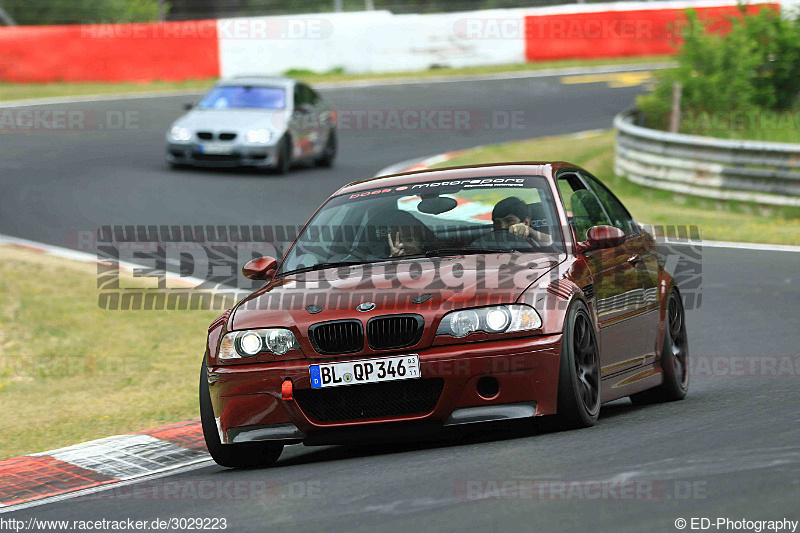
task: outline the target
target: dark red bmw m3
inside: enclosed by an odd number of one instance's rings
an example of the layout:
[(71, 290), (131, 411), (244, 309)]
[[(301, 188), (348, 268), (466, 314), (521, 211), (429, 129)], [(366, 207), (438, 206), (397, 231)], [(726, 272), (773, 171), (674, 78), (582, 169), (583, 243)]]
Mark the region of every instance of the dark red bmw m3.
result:
[(405, 432), (504, 420), (546, 417), (562, 427), (575, 428), (594, 425), (602, 403), (628, 396), (637, 404), (682, 399), (688, 390), (688, 346), (681, 296), (673, 279), (664, 269), (654, 239), (638, 225), (613, 194), (585, 170), (565, 162), (500, 164), (411, 172), (352, 183), (340, 189), (319, 208), (280, 261), (269, 257), (253, 259), (243, 268), (243, 275), (264, 284), (210, 325), (200, 384), (202, 424), (208, 449), (217, 464), (232, 467), (267, 465), (277, 460), (285, 444), (329, 444), (397, 430)]

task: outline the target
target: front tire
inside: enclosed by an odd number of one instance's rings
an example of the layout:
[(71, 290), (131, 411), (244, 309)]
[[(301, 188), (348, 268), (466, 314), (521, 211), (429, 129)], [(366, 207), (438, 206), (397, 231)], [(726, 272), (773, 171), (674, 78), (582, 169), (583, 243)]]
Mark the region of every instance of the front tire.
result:
[(557, 405), (556, 426), (560, 429), (574, 429), (593, 426), (598, 419), (601, 401), (601, 389), (599, 353), (595, 332), (587, 307), (582, 301), (576, 301), (569, 309), (566, 316), (562, 341)]
[(331, 130), (328, 137), (325, 148), (324, 148), (322, 153), (316, 161), (316, 164), (321, 167), (332, 167), (337, 151), (337, 140), (335, 131)]
[(281, 175), (285, 175), (289, 173), (291, 165), (291, 140), (285, 136), (279, 141), (278, 148), (278, 160), (274, 169), (275, 173)]
[(682, 400), (688, 392), (689, 380), (688, 361), (689, 353), (688, 342), (685, 324), (685, 313), (681, 298), (676, 290), (672, 290), (668, 298), (664, 340), (661, 358), (664, 382), (655, 388), (640, 392), (630, 396), (633, 403), (639, 405)]
[(271, 443), (251, 443), (225, 444), (221, 443), (209, 392), (205, 358), (202, 365), (200, 380), (199, 395), (202, 427), (207, 448), (214, 461), (221, 466), (232, 468), (241, 468), (262, 467), (274, 464), (282, 453), (283, 445)]

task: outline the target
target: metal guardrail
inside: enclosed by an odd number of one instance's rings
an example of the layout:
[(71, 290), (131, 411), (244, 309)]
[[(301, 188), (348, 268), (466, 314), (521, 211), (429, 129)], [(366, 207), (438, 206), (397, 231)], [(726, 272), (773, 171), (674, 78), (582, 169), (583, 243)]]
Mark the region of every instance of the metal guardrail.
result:
[(685, 194), (727, 200), (735, 200), (773, 205), (800, 206), (800, 144), (718, 139), (707, 137), (658, 131), (635, 125), (636, 110), (626, 110), (615, 117), (614, 125), (618, 132), (616, 144), (615, 172), (638, 184)]

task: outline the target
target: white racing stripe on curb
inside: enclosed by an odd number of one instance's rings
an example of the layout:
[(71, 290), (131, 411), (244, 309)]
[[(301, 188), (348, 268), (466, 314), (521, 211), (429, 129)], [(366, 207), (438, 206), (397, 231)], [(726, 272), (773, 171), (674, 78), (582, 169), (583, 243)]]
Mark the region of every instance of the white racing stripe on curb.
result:
[[(85, 263), (106, 264), (95, 255), (90, 253), (24, 239), (0, 234), (0, 245), (17, 245), (56, 257), (62, 258)], [(201, 278), (181, 276), (168, 271), (164, 273), (167, 280), (182, 282), (191, 287), (195, 287), (207, 282)], [(128, 271), (132, 271), (136, 269), (142, 269), (153, 270), (152, 266), (144, 265), (122, 261), (118, 261), (117, 265), (120, 270)], [(219, 285), (216, 290), (219, 292), (232, 291), (236, 291), (236, 288), (223, 285)]]
[(38, 456), (47, 456), (91, 470), (119, 480), (127, 480), (158, 472), (171, 465), (183, 465), (200, 458), (206, 458), (205, 454), (144, 434), (124, 434), (105, 438), (33, 455)]
[[(701, 240), (696, 242), (688, 241), (685, 243), (704, 247), (726, 248), (752, 250), (770, 251), (789, 252), (800, 253), (800, 246), (790, 245), (782, 245), (755, 243), (734, 242), (720, 241), (713, 241)], [(683, 244), (679, 242), (678, 244)]]

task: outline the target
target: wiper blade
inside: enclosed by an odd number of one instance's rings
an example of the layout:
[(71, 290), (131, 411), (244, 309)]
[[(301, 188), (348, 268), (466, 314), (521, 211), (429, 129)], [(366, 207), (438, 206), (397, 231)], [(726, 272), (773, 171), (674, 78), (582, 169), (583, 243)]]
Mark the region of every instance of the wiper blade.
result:
[(282, 277), (287, 275), (296, 274), (320, 270), (345, 266), (349, 266), (362, 265), (367, 263), (367, 261), (346, 261), (342, 262), (325, 262), (284, 272), (278, 274), (278, 277)]
[(487, 254), (491, 254), (513, 252), (521, 252), (524, 251), (516, 248), (439, 248), (441, 249), (430, 250), (425, 253), (425, 257), (436, 257), (446, 255), (464, 255)]

